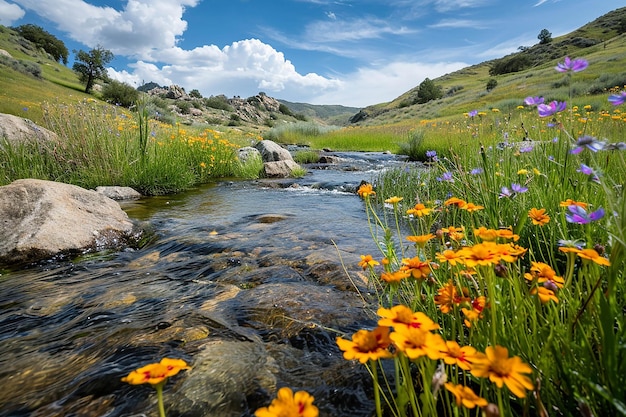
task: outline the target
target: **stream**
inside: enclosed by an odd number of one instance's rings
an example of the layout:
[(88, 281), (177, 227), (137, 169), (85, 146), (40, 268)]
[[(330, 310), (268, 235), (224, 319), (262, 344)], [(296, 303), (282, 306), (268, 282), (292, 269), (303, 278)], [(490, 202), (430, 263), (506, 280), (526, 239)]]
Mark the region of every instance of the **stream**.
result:
[(302, 179), (239, 181), (221, 181), (182, 193), (119, 203), (133, 221), (146, 225), (155, 235), (142, 249), (90, 254), (74, 259), (51, 259), (0, 276), (0, 374), (4, 383), (0, 395), (0, 416), (157, 416), (155, 394), (149, 385), (132, 386), (120, 381), (132, 370), (165, 357), (182, 358), (193, 368), (168, 380), (163, 395), (168, 416), (252, 416), (256, 408), (268, 405), (278, 387), (287, 386), (313, 394), (321, 416), (371, 416), (374, 409), (370, 376), (362, 366), (344, 360), (334, 339), (375, 323), (372, 299), (358, 273), (359, 254), (379, 255), (370, 234), (363, 202), (355, 193), (361, 180), (372, 181), (383, 168), (408, 165), (401, 157), (382, 153), (334, 153), (340, 162), (307, 166), (309, 173)]

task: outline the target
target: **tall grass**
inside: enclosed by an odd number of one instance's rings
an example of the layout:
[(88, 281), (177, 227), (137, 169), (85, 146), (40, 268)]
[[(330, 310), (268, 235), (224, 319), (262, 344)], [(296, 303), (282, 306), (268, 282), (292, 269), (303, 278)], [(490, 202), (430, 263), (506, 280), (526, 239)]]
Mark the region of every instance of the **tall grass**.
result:
[(75, 184), (87, 188), (103, 185), (132, 186), (144, 194), (155, 195), (181, 191), (216, 178), (231, 176), (241, 173), (251, 175), (236, 159), (236, 149), (240, 146), (230, 140), (247, 144), (249, 138), (245, 136), (238, 137), (209, 129), (187, 129), (178, 125), (172, 126), (148, 119), (146, 112), (132, 113), (88, 99), (72, 104), (43, 104), (43, 126), (55, 132), (60, 138), (58, 142), (12, 145), (5, 143), (0, 150), (0, 166), (5, 167), (1, 180), (3, 185), (19, 178), (34, 177)]

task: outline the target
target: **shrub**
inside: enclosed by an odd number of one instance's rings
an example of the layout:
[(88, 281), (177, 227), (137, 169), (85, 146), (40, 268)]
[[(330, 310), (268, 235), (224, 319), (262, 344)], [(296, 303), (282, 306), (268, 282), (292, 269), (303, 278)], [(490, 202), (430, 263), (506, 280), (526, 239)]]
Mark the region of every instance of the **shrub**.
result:
[(135, 104), (139, 97), (139, 92), (133, 87), (128, 84), (113, 80), (104, 86), (102, 92), (102, 99), (112, 104), (122, 106), (128, 108)]
[(233, 111), (232, 107), (229, 103), (227, 98), (223, 94), (218, 96), (213, 96), (203, 99), (203, 104), (207, 107), (228, 111)]
[(496, 79), (492, 78), (487, 82), (486, 87), (486, 89), (488, 92), (494, 89), (497, 85), (498, 84)]
[(41, 67), (36, 63), (29, 61), (17, 60), (0, 54), (0, 64), (11, 68), (16, 71), (27, 75), (31, 75), (37, 78), (41, 78), (42, 74)]
[(528, 68), (532, 65), (532, 61), (525, 53), (520, 53), (508, 58), (503, 58), (495, 61), (489, 71), (489, 75), (493, 76), (517, 72), (524, 70)]
[(400, 145), (400, 154), (407, 155), (411, 161), (416, 161), (420, 160), (425, 159), (424, 151), (421, 145), (424, 139), (425, 133), (421, 130), (415, 130), (408, 133), (408, 142)]
[(294, 115), (287, 105), (280, 103), (279, 106), (279, 112), (285, 115), (294, 117)]

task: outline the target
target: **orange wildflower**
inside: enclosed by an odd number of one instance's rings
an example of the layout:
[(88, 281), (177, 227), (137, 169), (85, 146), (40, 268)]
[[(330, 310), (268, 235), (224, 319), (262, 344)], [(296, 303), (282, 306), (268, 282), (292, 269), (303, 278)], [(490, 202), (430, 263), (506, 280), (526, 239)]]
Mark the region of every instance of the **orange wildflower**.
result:
[(586, 209), (588, 205), (588, 204), (584, 202), (580, 202), (570, 199), (566, 199), (565, 201), (561, 201), (559, 205), (561, 207), (568, 207), (572, 205), (575, 205)]
[(550, 219), (550, 216), (546, 214), (546, 210), (545, 208), (539, 209), (535, 208), (531, 208), (528, 213), (528, 217), (531, 218), (533, 224), (536, 225), (543, 226), (548, 223), (549, 223)]
[(562, 288), (565, 282), (563, 278), (556, 275), (556, 272), (552, 269), (550, 265), (540, 262), (531, 262), (530, 272), (524, 274), (525, 279), (532, 281), (536, 279), (539, 284), (543, 284), (547, 282), (554, 284), (555, 287)]
[(402, 265), (399, 269), (411, 275), (413, 278), (417, 279), (426, 278), (431, 272), (432, 268), (431, 264), (429, 260), (423, 261), (418, 257), (411, 258), (406, 258), (402, 259)]
[(498, 245), (493, 242), (488, 242), (488, 241), (469, 247), (465, 247), (460, 250), (458, 255), (462, 257), (462, 263), (468, 267), (473, 268), (478, 265), (482, 266), (495, 265), (500, 261), (501, 257), (500, 253), (498, 251)]
[[(448, 281), (444, 286), (438, 289), (438, 293), (434, 296), (434, 300), (435, 304), (439, 306), (440, 311), (445, 314), (446, 314), (453, 310), (455, 306), (459, 306), (462, 302), (470, 300), (466, 296), (466, 294), (459, 291), (456, 285), (452, 281)], [(463, 289), (464, 292), (467, 292), (467, 289)]]
[(459, 207), (459, 208), (466, 205), (468, 203), (467, 202), (456, 197), (452, 197), (448, 199), (444, 202), (445, 207), (446, 206), (451, 206), (451, 205)]
[(532, 368), (521, 360), (518, 356), (509, 357), (507, 348), (498, 345), (494, 347), (490, 346), (486, 348), (484, 360), (479, 361), (475, 363), (471, 370), (472, 375), (481, 378), (489, 378), (500, 389), (504, 384), (515, 395), (520, 398), (526, 397), (526, 390), (532, 390), (533, 386), (532, 381), (524, 374), (528, 374), (532, 373)]
[(363, 183), (365, 184), (361, 184), (357, 192), (358, 195), (363, 198), (367, 198), (371, 196), (375, 196), (376, 194), (374, 190), (373, 192), (373, 188), (372, 185), (368, 183)]
[(476, 229), (473, 230), (474, 236), (479, 238), (483, 241), (495, 241), (498, 236), (497, 231), (494, 229), (487, 229), (486, 227), (482, 226), (480, 228)]
[(383, 272), (381, 275), (381, 279), (386, 282), (389, 283), (397, 283), (404, 279), (408, 278), (412, 275), (406, 271), (400, 270), (393, 272)]
[(444, 262), (448, 262), (451, 266), (455, 266), (456, 265), (460, 262), (461, 258), (458, 253), (452, 250), (448, 249), (436, 254), (436, 258), (439, 262), (443, 263)]
[(378, 322), (378, 326), (383, 326), (394, 327), (395, 330), (399, 327), (411, 327), (427, 331), (439, 329), (439, 325), (434, 322), (425, 314), (421, 312), (414, 312), (408, 307), (404, 305), (398, 305), (388, 309), (380, 307), (376, 313), (381, 317)]
[(599, 254), (596, 250), (592, 249), (582, 249), (577, 252), (577, 255), (584, 260), (590, 260), (599, 265), (610, 266), (610, 261)]
[(537, 295), (539, 298), (542, 304), (545, 304), (552, 300), (558, 304), (559, 301), (554, 291), (550, 289), (543, 286), (537, 286), (539, 287), (532, 288), (530, 292), (531, 295)]
[(397, 349), (405, 354), (410, 359), (416, 359), (423, 356), (427, 356), (431, 359), (436, 360), (442, 357), (442, 351), (445, 350), (445, 343), (441, 335), (432, 333), (428, 331), (412, 327), (399, 327), (389, 336)]
[(369, 255), (360, 255), (361, 261), (357, 264), (365, 270), (369, 267), (373, 267), (380, 264), (378, 261), (374, 260), (372, 256), (368, 254)]
[(469, 202), (462, 206), (460, 208), (465, 210), (471, 213), (484, 209), (484, 206), (474, 204), (474, 203)]
[(292, 390), (287, 387), (283, 387), (278, 391), (277, 396), (271, 403), (269, 407), (262, 407), (255, 411), (255, 417), (281, 417), (285, 416), (294, 417), (318, 417), (319, 413), (318, 408), (313, 405), (314, 397), (305, 391), (299, 391), (294, 394)]
[(450, 383), (445, 383), (444, 385), (447, 390), (454, 394), (457, 406), (463, 405), (465, 408), (471, 409), (477, 406), (480, 407), (484, 407), (488, 405), (488, 401), (484, 398), (480, 397), (474, 393), (472, 389), (466, 386), (462, 385), (457, 385)]
[(389, 358), (394, 355), (387, 349), (391, 343), (389, 336), (390, 331), (389, 327), (378, 326), (377, 328), (371, 331), (365, 330), (360, 330), (353, 334), (351, 341), (338, 337), (335, 342), (344, 353), (343, 355), (345, 359), (350, 360), (356, 359), (361, 363), (365, 363), (369, 360), (376, 360), (384, 358)]
[(162, 383), (169, 377), (176, 375), (182, 370), (190, 369), (190, 368), (183, 359), (177, 359), (163, 358), (160, 362), (147, 365), (130, 372), (126, 377), (122, 378), (122, 381), (134, 385), (148, 383), (152, 385), (156, 385)]
[(435, 237), (436, 236), (431, 233), (430, 233), (423, 235), (407, 236), (406, 239), (411, 242), (413, 242), (420, 247), (424, 247), (426, 243)]
[(456, 341), (449, 340), (445, 342), (446, 346), (446, 350), (442, 352), (443, 356), (442, 358), (447, 365), (455, 365), (464, 370), (470, 370), (473, 362), (480, 360), (482, 358), (481, 354), (477, 353), (476, 349), (470, 346), (465, 346), (461, 347)]
[(434, 210), (431, 208), (427, 208), (424, 204), (420, 203), (418, 203), (412, 208), (407, 210), (406, 214), (417, 216), (417, 217), (421, 217), (429, 215)]

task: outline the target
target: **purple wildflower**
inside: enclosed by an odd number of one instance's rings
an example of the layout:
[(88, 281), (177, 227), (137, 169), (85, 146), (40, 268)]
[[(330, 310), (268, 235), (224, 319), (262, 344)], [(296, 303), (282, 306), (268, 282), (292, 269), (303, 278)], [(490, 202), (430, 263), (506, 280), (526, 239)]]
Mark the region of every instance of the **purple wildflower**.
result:
[(590, 175), (594, 173), (593, 169), (590, 167), (586, 165), (581, 163), (581, 165), (579, 169), (577, 169), (577, 172), (580, 172), (586, 175)]
[(468, 116), (473, 118), (474, 117), (478, 114), (478, 111), (477, 110), (473, 110), (469, 112), (468, 111)]
[(599, 209), (593, 212), (588, 213), (584, 208), (577, 205), (571, 205), (567, 207), (570, 213), (565, 215), (567, 222), (581, 224), (587, 224), (593, 221), (599, 220), (603, 217), (605, 213), (604, 209), (600, 207)]
[(544, 97), (535, 97), (529, 96), (531, 97), (527, 97), (524, 101), (525, 104), (530, 106), (534, 106), (545, 103), (544, 102)]
[(523, 193), (529, 190), (528, 189), (527, 187), (520, 186), (522, 185), (516, 183), (512, 183), (511, 186), (511, 190), (516, 193)]
[(613, 105), (615, 106), (623, 104), (626, 100), (626, 91), (621, 91), (621, 92), (617, 94), (613, 94), (608, 97), (608, 101)]
[(580, 172), (585, 175), (590, 176), (592, 181), (597, 183), (601, 183), (598, 176), (591, 167), (581, 163), (580, 168), (576, 170), (578, 171), (576, 172)]
[(574, 247), (579, 249), (583, 249), (585, 247), (585, 243), (583, 241), (577, 240), (566, 240), (562, 239), (558, 241), (558, 246), (563, 247)]
[(532, 152), (533, 148), (532, 144), (527, 146), (524, 146), (519, 148), (519, 152), (522, 153), (527, 153)]
[(441, 177), (435, 178), (438, 179), (436, 180), (442, 182), (440, 181), (454, 182), (453, 177), (451, 172), (444, 172)]
[(482, 168), (478, 167), (479, 168), (473, 168), (470, 172), (471, 175), (478, 175), (483, 173), (484, 172)]
[(427, 150), (425, 156), (426, 154), (426, 157), (433, 161), (437, 161), (438, 160), (437, 156), (437, 152), (433, 150)]
[(571, 60), (569, 57), (565, 57), (563, 63), (558, 63), (555, 69), (559, 72), (564, 73), (570, 71), (575, 72), (579, 72), (585, 70), (588, 66), (588, 61), (579, 58)]
[(596, 138), (591, 136), (586, 135), (578, 138), (576, 143), (576, 147), (569, 152), (572, 154), (578, 154), (582, 152), (586, 148), (593, 152), (596, 152), (604, 149), (606, 144), (604, 141), (600, 141)]
[(541, 117), (547, 117), (559, 112), (564, 111), (567, 106), (566, 102), (562, 102), (552, 101), (549, 105), (544, 104), (540, 104), (537, 106), (539, 115)]
[(499, 194), (499, 198), (505, 198), (512, 197), (513, 195), (513, 193), (508, 187), (504, 186), (502, 187), (501, 188), (501, 193)]

